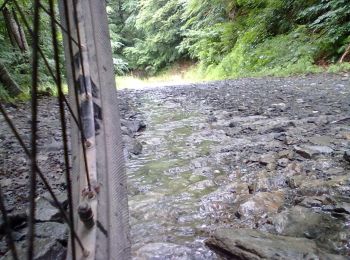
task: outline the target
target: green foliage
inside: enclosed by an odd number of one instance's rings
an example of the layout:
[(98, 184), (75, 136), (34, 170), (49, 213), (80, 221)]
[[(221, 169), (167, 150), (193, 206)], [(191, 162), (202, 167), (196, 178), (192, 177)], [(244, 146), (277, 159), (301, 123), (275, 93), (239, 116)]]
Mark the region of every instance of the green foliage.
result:
[[(19, 23), (23, 29), (30, 49), (26, 52), (23, 52), (17, 47), (12, 46), (2, 13), (0, 13), (0, 59), (5, 65), (11, 76), (25, 93), (22, 95), (24, 96), (29, 92), (31, 84), (31, 79), (32, 69), (30, 57), (31, 57), (31, 50), (30, 48), (32, 41), (30, 34), (15, 7), (10, 1), (7, 6), (9, 10), (16, 10)], [(55, 64), (53, 56), (52, 37), (50, 30), (46, 30), (46, 28), (50, 28), (50, 19), (48, 15), (42, 12), (40, 22), (40, 47), (47, 60), (48, 63), (54, 71)], [(39, 58), (39, 75), (40, 83), (39, 88), (41, 90), (53, 92), (55, 87), (53, 79), (45, 65), (43, 59)], [(26, 16), (27, 21), (31, 26), (32, 22), (32, 1), (20, 0), (18, 2)], [(0, 83), (0, 97), (2, 97), (6, 100), (10, 100), (5, 90)], [(60, 46), (61, 53), (60, 54), (62, 73), (64, 73), (64, 68), (63, 47)], [(62, 45), (62, 36), (59, 34), (59, 40)], [(47, 10), (48, 10), (47, 3), (43, 3)], [(4, 2), (0, 0), (0, 6)], [(55, 13), (59, 13), (57, 9)]]
[[(349, 44), (350, 26), (350, 2), (345, 0), (311, 0), (307, 1), (281, 0), (249, 0), (223, 1), (217, 0), (212, 2), (193, 0), (188, 2), (186, 15), (191, 13), (192, 17), (186, 23), (187, 34), (180, 46), (188, 51), (192, 58), (199, 60), (200, 64), (199, 68), (203, 76), (210, 79), (233, 77), (270, 75), (285, 75), (310, 72), (317, 72), (322, 69), (315, 65), (319, 60), (330, 62), (336, 61)], [(197, 23), (201, 24), (202, 29), (197, 27)], [(202, 12), (209, 14), (205, 16)]]
[(175, 61), (182, 56), (176, 47), (179, 45), (182, 39), (182, 34), (180, 29), (182, 25), (182, 21), (181, 17), (183, 9), (178, 0), (169, 0), (165, 1), (153, 0), (142, 0), (139, 4), (139, 12), (136, 18), (135, 25), (136, 29), (141, 32), (140, 38), (136, 40), (134, 46), (125, 48), (124, 52), (130, 63), (133, 68), (142, 68), (151, 74), (166, 66), (166, 65)]
[[(292, 0), (108, 0), (107, 7), (115, 73), (122, 75), (132, 72), (142, 75), (152, 75), (165, 69), (177, 62), (190, 59), (199, 64), (197, 70), (191, 69), (191, 74), (212, 79), (232, 77), (273, 75), (282, 75), (321, 71), (317, 64), (328, 65), (330, 71), (343, 71), (349, 68), (348, 64), (335, 65), (350, 43), (350, 0), (306, 0), (302, 1)], [(30, 51), (25, 54), (11, 45), (2, 14), (0, 14), (0, 58), (12, 76), (23, 89), (28, 90), (31, 79)], [(40, 45), (50, 65), (54, 66), (50, 30), (41, 30)], [(52, 79), (41, 59), (40, 72), (40, 86), (45, 89), (53, 85)], [(31, 24), (32, 1), (20, 0), (19, 2)], [(49, 17), (42, 13), (41, 28), (50, 28)], [(0, 96), (6, 96), (5, 90), (0, 87)], [(28, 31), (25, 31), (29, 46), (31, 42)], [(13, 7), (9, 1), (9, 9)], [(19, 20), (23, 27), (23, 20)]]
[(315, 39), (306, 33), (305, 28), (299, 28), (299, 30), (290, 33), (286, 35), (281, 35), (269, 38), (262, 42), (257, 44), (250, 48), (246, 48), (248, 41), (250, 43), (253, 33), (246, 35), (240, 39), (233, 51), (226, 56), (217, 66), (210, 66), (206, 72), (210, 77), (219, 78), (234, 77), (271, 75), (280, 76), (284, 75), (320, 71), (313, 63), (313, 56), (318, 52), (318, 48), (314, 46)]
[(112, 28), (120, 28), (119, 33), (122, 37), (111, 37), (124, 44), (114, 53), (128, 62), (129, 70), (142, 70), (152, 74), (182, 58), (189, 58), (200, 64), (199, 69), (205, 76), (211, 78), (233, 77), (255, 75), (275, 75), (318, 71), (317, 63), (327, 64), (336, 62), (350, 43), (350, 0), (307, 0), (303, 1), (289, 0), (137, 0), (113, 0), (110, 5), (118, 5), (128, 17), (123, 23), (119, 22)]
[(350, 1), (346, 0), (321, 0), (300, 13), (300, 18), (308, 22), (309, 22), (309, 27), (312, 31), (320, 34), (323, 38), (323, 54), (322, 52), (323, 57), (332, 59), (339, 57), (344, 52), (346, 47), (350, 42)]

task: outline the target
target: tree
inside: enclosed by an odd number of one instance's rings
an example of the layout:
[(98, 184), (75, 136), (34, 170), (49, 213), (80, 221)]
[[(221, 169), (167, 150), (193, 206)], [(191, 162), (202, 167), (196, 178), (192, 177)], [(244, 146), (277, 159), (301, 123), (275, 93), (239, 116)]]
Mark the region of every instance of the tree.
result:
[(13, 10), (12, 9), (12, 14), (6, 7), (2, 10), (5, 22), (8, 34), (12, 45), (15, 47), (17, 46), (22, 52), (27, 52), (28, 50), (28, 46), (25, 34), (23, 29), (21, 25), (20, 24), (15, 11)]
[(0, 60), (0, 83), (2, 83), (7, 92), (11, 95), (10, 96), (14, 97), (20, 94), (22, 91), (15, 81), (13, 80), (8, 72), (8, 71), (3, 63)]

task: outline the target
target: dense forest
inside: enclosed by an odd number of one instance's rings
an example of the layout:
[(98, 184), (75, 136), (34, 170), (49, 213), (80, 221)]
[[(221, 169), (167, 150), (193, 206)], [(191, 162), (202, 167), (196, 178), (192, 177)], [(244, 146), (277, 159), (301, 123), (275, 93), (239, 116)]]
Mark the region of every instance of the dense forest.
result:
[(315, 72), (320, 69), (315, 65), (327, 66), (334, 63), (347, 60), (350, 41), (350, 2), (346, 0), (308, 0), (304, 1), (294, 0), (117, 0), (110, 1), (108, 10), (110, 17), (113, 44), (116, 61), (119, 65), (120, 70), (140, 70), (148, 74), (152, 74), (177, 61), (186, 60), (191, 60), (197, 63), (204, 76), (210, 78), (219, 78), (243, 76), (288, 74), (304, 72)]
[[(116, 74), (134, 73), (133, 75), (144, 77), (161, 71), (176, 63), (190, 62), (195, 65), (196, 73), (205, 79), (216, 79), (234, 77), (273, 75), (288, 75), (298, 73), (318, 72), (327, 69), (349, 69), (350, 52), (350, 1), (345, 0), (166, 0), (108, 0), (107, 5)], [(27, 88), (30, 83), (30, 49), (31, 41), (28, 28), (32, 23), (31, 19), (32, 5), (31, 1), (22, 0), (8, 3), (2, 10), (0, 17), (0, 96), (16, 95)], [(40, 42), (48, 64), (53, 64), (50, 30), (42, 30)], [(41, 66), (41, 84), (45, 89), (51, 85), (49, 74), (45, 67)], [(49, 28), (49, 17), (44, 12), (41, 17), (41, 28)], [(0, 7), (6, 1), (0, 0)]]

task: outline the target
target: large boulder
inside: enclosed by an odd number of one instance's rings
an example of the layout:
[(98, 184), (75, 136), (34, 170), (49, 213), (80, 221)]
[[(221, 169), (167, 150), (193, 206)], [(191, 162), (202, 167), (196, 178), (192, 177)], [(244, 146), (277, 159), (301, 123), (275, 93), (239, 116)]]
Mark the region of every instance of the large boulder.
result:
[(299, 238), (275, 235), (251, 229), (241, 229), (219, 228), (214, 232), (210, 238), (205, 241), (206, 245), (218, 253), (229, 259), (246, 260), (275, 259), (291, 259), (295, 260), (302, 259), (322, 259), (327, 260), (346, 259), (346, 257), (330, 254), (327, 253), (318, 248), (315, 242), (306, 238)]

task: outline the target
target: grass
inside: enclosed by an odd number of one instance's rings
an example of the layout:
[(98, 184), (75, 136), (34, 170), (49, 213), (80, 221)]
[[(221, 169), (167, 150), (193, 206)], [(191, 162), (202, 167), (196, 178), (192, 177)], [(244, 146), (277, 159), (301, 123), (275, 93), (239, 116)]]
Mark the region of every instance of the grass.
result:
[(309, 74), (326, 73), (331, 73), (335, 74), (340, 73), (350, 72), (350, 63), (348, 62), (332, 64), (323, 67), (311, 64), (306, 64), (301, 62), (299, 63), (268, 69), (268, 68), (253, 72), (246, 71), (243, 73), (231, 75), (223, 75), (210, 69), (204, 69), (201, 65), (197, 64), (190, 67), (187, 71), (181, 73), (175, 73), (171, 70), (164, 71), (158, 75), (143, 79), (131, 75), (127, 76), (120, 76), (116, 77), (117, 89), (125, 89), (129, 88), (134, 89), (138, 89), (150, 87), (173, 85), (180, 85), (193, 83), (197, 83), (214, 80), (235, 79), (249, 77), (263, 77), (268, 76), (285, 77)]
[(145, 78), (140, 78), (136, 76), (131, 75), (119, 76), (116, 77), (116, 81), (117, 89), (125, 89), (129, 88), (134, 89), (152, 87), (158, 86), (177, 85), (182, 85), (191, 83), (195, 83), (199, 82), (204, 81), (204, 79), (197, 68), (197, 65), (193, 63), (190, 64), (186, 63), (177, 63), (167, 68), (155, 75)]

